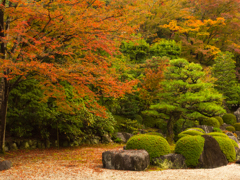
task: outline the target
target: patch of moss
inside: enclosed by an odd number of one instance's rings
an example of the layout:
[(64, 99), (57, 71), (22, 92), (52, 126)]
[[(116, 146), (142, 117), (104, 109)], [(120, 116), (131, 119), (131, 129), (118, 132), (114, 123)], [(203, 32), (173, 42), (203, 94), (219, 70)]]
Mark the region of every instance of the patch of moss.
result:
[(207, 135), (216, 136), (224, 137), (228, 138), (229, 137), (225, 134), (220, 132), (209, 132), (211, 133), (207, 133)]
[(220, 126), (224, 123), (222, 118), (219, 116), (217, 116), (213, 118), (217, 119), (220, 125)]
[(232, 139), (230, 139), (233, 145), (233, 146), (238, 148), (239, 147), (237, 143), (237, 142)]
[(178, 140), (177, 144), (176, 142), (175, 153), (180, 154), (182, 154), (186, 159), (186, 165), (189, 167), (196, 167), (198, 163), (198, 160), (203, 150), (204, 146), (205, 139), (201, 136), (187, 136)]
[(235, 123), (234, 126), (236, 131), (240, 131), (240, 123)]
[(216, 118), (212, 117), (211, 118), (207, 118), (203, 119), (202, 124), (203, 125), (211, 126), (219, 128), (220, 126), (219, 122)]
[(219, 145), (221, 150), (225, 155), (228, 161), (231, 162), (235, 161), (236, 157), (236, 154), (234, 146), (230, 138), (223, 137), (219, 136), (213, 136), (213, 139), (214, 137), (217, 141)]
[(206, 133), (205, 132), (202, 128), (195, 127), (191, 127), (193, 128), (188, 128), (185, 130), (194, 129), (201, 131), (202, 133)]
[(228, 124), (233, 125), (236, 123), (236, 116), (234, 114), (228, 113), (226, 114), (221, 118), (223, 119), (224, 123)]
[(215, 132), (221, 132), (223, 131), (219, 128), (214, 127), (213, 130)]
[(184, 131), (179, 134), (178, 133), (178, 137), (179, 139), (183, 137), (191, 135), (189, 136), (196, 136), (205, 134), (196, 130), (187, 130), (185, 131)]
[(164, 136), (160, 133), (156, 132), (149, 132), (145, 134), (150, 135), (155, 135), (163, 137)]
[(228, 126), (227, 125), (226, 130), (231, 131), (235, 131), (235, 128), (232, 126)]
[(136, 135), (131, 137), (128, 141), (126, 145), (126, 149), (145, 149), (149, 154), (150, 158), (150, 162), (151, 162), (153, 158), (159, 157), (170, 153), (170, 147), (168, 143), (164, 138), (160, 136), (153, 135), (139, 134), (141, 135)]

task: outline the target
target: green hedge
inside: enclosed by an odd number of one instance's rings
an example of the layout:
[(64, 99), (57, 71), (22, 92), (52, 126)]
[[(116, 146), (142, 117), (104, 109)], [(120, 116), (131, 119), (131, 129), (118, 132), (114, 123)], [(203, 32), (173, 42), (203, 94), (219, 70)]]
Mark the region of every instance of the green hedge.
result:
[(240, 123), (235, 123), (234, 126), (236, 131), (240, 131)]
[(222, 117), (222, 118), (224, 122), (224, 123), (228, 124), (233, 125), (235, 124), (237, 120), (236, 121), (236, 116), (230, 113), (226, 114)]
[(219, 136), (213, 136), (213, 139), (214, 137), (217, 141), (219, 145), (221, 150), (225, 155), (228, 161), (231, 162), (235, 161), (236, 157), (236, 154), (234, 146), (230, 138), (223, 137)]
[(213, 118), (217, 119), (220, 125), (220, 126), (224, 123), (222, 118), (219, 116), (217, 116)]
[(159, 136), (164, 137), (161, 133), (155, 132), (149, 132), (144, 134), (149, 135), (155, 135)]
[(216, 136), (224, 137), (228, 138), (229, 137), (225, 134), (220, 132), (209, 132), (211, 133), (207, 133), (207, 135)]
[(227, 125), (226, 130), (231, 131), (235, 131), (235, 128), (232, 126), (228, 126)]
[(179, 134), (178, 135), (178, 139), (180, 139), (186, 136), (193, 136), (204, 135), (204, 133), (194, 130), (187, 130), (185, 131), (184, 131)]
[(153, 158), (159, 157), (170, 153), (170, 146), (166, 140), (162, 137), (154, 135), (139, 134), (141, 135), (136, 135), (131, 137), (128, 141), (126, 145), (126, 149), (144, 149), (149, 153), (150, 157), (150, 161), (152, 161)]
[(203, 125), (211, 126), (219, 128), (220, 126), (219, 122), (216, 118), (212, 117), (211, 118), (207, 118), (203, 119), (202, 124)]
[(203, 150), (204, 146), (205, 139), (201, 136), (187, 136), (182, 138), (177, 141), (175, 149), (175, 153), (180, 154), (182, 154), (186, 159), (186, 165), (189, 167), (193, 167), (197, 166), (198, 162), (198, 160)]
[(206, 132), (201, 128), (195, 127), (191, 127), (193, 128), (187, 128), (185, 131), (190, 129), (202, 131), (200, 132), (204, 133)]

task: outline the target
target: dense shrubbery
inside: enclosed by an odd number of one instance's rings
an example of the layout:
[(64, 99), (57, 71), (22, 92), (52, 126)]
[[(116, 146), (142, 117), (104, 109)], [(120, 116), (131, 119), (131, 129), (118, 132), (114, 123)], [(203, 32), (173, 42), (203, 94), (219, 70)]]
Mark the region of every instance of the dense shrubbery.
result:
[(204, 133), (206, 132), (202, 129), (197, 127), (190, 127), (192, 128), (188, 128), (184, 131), (189, 130), (193, 130), (202, 131), (200, 132)]
[(206, 135), (216, 136), (227, 137), (225, 138), (229, 137), (225, 134), (220, 132), (211, 132)]
[(224, 123), (228, 124), (233, 125), (236, 123), (236, 116), (230, 113), (226, 114), (222, 117), (222, 118), (224, 122)]
[(210, 118), (204, 118), (202, 121), (202, 125), (206, 125), (215, 127), (219, 128), (220, 126), (219, 122), (216, 118), (212, 117)]
[(213, 131), (216, 132), (221, 132), (223, 131), (219, 128), (213, 127)]
[(231, 131), (235, 131), (235, 128), (232, 126), (228, 126), (227, 125), (226, 130)]
[(137, 121), (138, 120), (133, 120), (126, 118), (122, 116), (116, 115), (114, 115), (114, 119), (115, 119), (117, 123), (116, 128), (117, 131), (121, 132), (136, 133), (138, 132), (138, 128), (140, 127)]
[(159, 136), (164, 137), (161, 133), (155, 132), (149, 132), (145, 134), (148, 135), (155, 135)]
[(187, 136), (182, 138), (177, 141), (175, 149), (175, 153), (180, 154), (182, 154), (186, 159), (186, 165), (189, 167), (193, 167), (197, 166), (198, 162), (198, 160), (203, 150), (204, 146), (205, 139), (201, 136)]
[(236, 131), (240, 131), (240, 123), (235, 123), (234, 126)]
[(150, 135), (140, 134), (141, 135), (136, 135), (130, 138), (127, 143), (126, 145), (126, 149), (144, 149), (149, 153), (150, 157), (150, 162), (153, 158), (157, 157), (161, 157), (159, 156), (165, 155), (170, 153), (170, 147), (167, 141), (163, 137), (154, 135)]
[(236, 157), (236, 154), (234, 146), (230, 138), (223, 137), (219, 136), (213, 136), (213, 139), (214, 137), (217, 141), (220, 147), (220, 148), (225, 155), (228, 161), (231, 162), (235, 161)]
[(205, 134), (196, 130), (187, 130), (185, 131), (184, 131), (179, 134), (178, 135), (179, 140), (180, 139), (186, 136), (197, 136)]
[(213, 118), (217, 119), (220, 125), (220, 126), (224, 123), (222, 118), (219, 116), (217, 116)]

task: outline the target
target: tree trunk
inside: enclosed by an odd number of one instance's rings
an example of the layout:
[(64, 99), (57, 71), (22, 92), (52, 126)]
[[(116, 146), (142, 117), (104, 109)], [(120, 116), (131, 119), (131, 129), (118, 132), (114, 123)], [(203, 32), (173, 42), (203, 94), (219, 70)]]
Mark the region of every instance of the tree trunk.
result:
[(4, 81), (3, 89), (4, 91), (3, 96), (3, 100), (1, 106), (1, 147), (0, 151), (3, 153), (5, 153), (5, 142), (6, 126), (6, 118), (7, 114), (8, 98), (9, 90), (6, 78)]
[(174, 142), (174, 134), (173, 127), (174, 123), (173, 119), (170, 118), (168, 121), (167, 126), (167, 138), (166, 138), (169, 144), (173, 144)]

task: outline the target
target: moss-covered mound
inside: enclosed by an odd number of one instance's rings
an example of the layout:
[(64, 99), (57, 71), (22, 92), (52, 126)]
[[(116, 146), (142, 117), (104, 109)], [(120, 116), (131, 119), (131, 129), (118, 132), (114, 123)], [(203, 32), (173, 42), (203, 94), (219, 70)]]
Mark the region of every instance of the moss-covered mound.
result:
[(201, 128), (195, 127), (191, 127), (193, 128), (188, 128), (184, 131), (191, 129), (189, 130), (197, 130), (203, 132), (201, 133), (205, 133), (205, 131)]
[(240, 123), (235, 123), (234, 126), (236, 131), (240, 131)]
[(128, 141), (126, 145), (126, 149), (144, 149), (149, 153), (150, 157), (150, 161), (154, 158), (162, 156), (170, 153), (170, 147), (168, 143), (164, 138), (159, 136), (153, 135), (139, 134), (141, 135), (136, 135), (131, 137)]
[(213, 118), (217, 119), (220, 125), (220, 126), (224, 123), (222, 118), (219, 116), (217, 116)]
[(233, 145), (233, 146), (238, 148), (239, 147), (237, 143), (237, 142), (232, 139), (229, 138), (231, 141)]
[(156, 132), (149, 132), (145, 134), (148, 135), (155, 135), (163, 137), (164, 136), (160, 133)]
[(219, 145), (221, 150), (225, 155), (228, 161), (231, 162), (235, 161), (236, 157), (236, 154), (234, 146), (230, 138), (223, 137), (219, 136), (213, 136), (213, 139), (214, 137), (217, 141)]
[(236, 123), (236, 116), (230, 113), (226, 113), (228, 114), (225, 114), (222, 118), (224, 122), (224, 123), (228, 124), (233, 125)]
[(187, 136), (178, 140), (177, 144), (176, 142), (175, 153), (180, 154), (182, 154), (186, 159), (186, 165), (189, 167), (196, 167), (198, 163), (198, 160), (203, 150), (204, 146), (205, 139), (201, 136)]
[(226, 130), (231, 131), (235, 131), (235, 127), (231, 126), (227, 126), (226, 129)]
[(203, 125), (211, 126), (219, 128), (220, 127), (220, 123), (219, 122), (216, 118), (212, 117), (211, 118), (207, 118), (203, 119), (202, 124)]
[(185, 131), (184, 131), (179, 134), (178, 135), (178, 139), (179, 139), (186, 136), (196, 136), (205, 134), (196, 130), (187, 130)]
[(213, 132), (221, 132), (223, 131), (219, 128), (213, 127)]
[(207, 133), (207, 135), (216, 136), (224, 137), (228, 138), (229, 137), (225, 134), (220, 132), (209, 132), (211, 133)]

